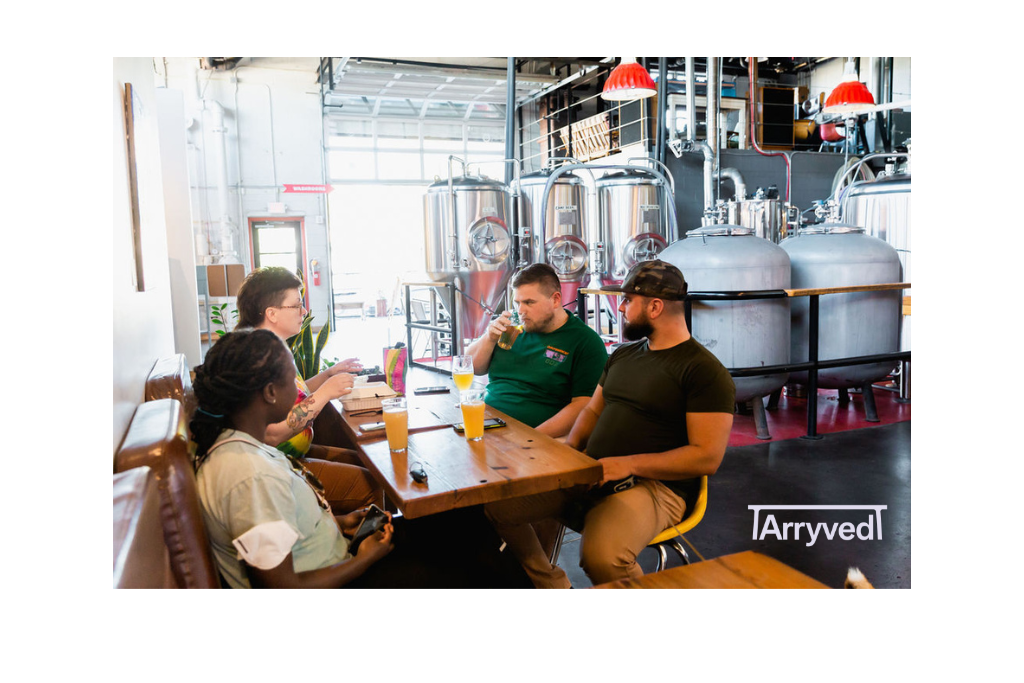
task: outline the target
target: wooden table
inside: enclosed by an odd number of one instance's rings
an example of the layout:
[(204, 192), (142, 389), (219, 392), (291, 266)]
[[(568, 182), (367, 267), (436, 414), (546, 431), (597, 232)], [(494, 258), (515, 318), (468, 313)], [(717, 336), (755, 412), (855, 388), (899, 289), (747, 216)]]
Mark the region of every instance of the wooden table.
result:
[(738, 588), (786, 589), (797, 588), (829, 588), (826, 585), (766, 555), (753, 551), (746, 551), (646, 575), (638, 579), (628, 579), (602, 584), (594, 588), (653, 588), (657, 589), (678, 588), (710, 588), (715, 589)]
[[(598, 483), (603, 470), (597, 461), (489, 406), (485, 409), (485, 418), (499, 417), (507, 423), (506, 427), (486, 430), (482, 442), (469, 441), (450, 426), (462, 420), (461, 409), (456, 407), (457, 395), (450, 377), (422, 370), (418, 373), (410, 371), (410, 386), (452, 385), (452, 393), (417, 396), (410, 389), (407, 395), (409, 412), (409, 447), (405, 453), (390, 452), (384, 431), (362, 434), (357, 427), (363, 423), (381, 421), (381, 415), (343, 416), (359, 447), (361, 460), (385, 489), (388, 499), (394, 502), (408, 519), (459, 508), (584, 484)], [(414, 482), (408, 472), (411, 462), (420, 462), (429, 478), (425, 484)]]

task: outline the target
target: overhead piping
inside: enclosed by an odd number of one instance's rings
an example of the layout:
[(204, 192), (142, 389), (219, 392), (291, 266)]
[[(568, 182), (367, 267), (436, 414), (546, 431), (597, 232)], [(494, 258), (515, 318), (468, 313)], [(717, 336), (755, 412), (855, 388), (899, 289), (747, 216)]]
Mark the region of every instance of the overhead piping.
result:
[(750, 95), (749, 99), (751, 103), (751, 142), (758, 154), (767, 157), (781, 157), (785, 164), (785, 200), (786, 204), (790, 203), (790, 189), (793, 178), (793, 172), (790, 162), (790, 156), (782, 152), (764, 152), (758, 144), (755, 123), (758, 111), (757, 107), (758, 75), (758, 57), (747, 57), (746, 62), (746, 68), (750, 77)]

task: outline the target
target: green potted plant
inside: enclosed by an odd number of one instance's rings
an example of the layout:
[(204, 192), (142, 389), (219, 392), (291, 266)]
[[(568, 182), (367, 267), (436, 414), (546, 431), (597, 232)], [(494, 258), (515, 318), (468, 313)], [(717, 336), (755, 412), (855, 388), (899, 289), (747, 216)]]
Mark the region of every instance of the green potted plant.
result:
[(321, 354), (329, 338), (330, 332), (329, 325), (324, 325), (317, 334), (314, 341), (311, 325), (313, 316), (308, 312), (304, 319), (299, 333), (287, 339), (286, 342), (292, 351), (298, 371), (303, 380), (307, 380), (317, 375), (321, 370)]
[(215, 326), (211, 331), (216, 335), (218, 339), (228, 332), (229, 326), (229, 316), (233, 321), (230, 325), (232, 329), (238, 321), (239, 313), (237, 308), (232, 307), (229, 315), (228, 311), (229, 303), (223, 303), (210, 305), (210, 320), (212, 325)]

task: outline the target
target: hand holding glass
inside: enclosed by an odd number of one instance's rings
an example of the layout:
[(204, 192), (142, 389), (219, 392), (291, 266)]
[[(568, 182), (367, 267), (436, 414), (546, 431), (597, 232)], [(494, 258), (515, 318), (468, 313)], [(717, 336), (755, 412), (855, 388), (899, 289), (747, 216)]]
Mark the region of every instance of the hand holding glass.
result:
[(521, 321), (517, 312), (513, 312), (507, 328), (502, 333), (499, 338), (497, 343), (499, 347), (505, 350), (510, 350), (518, 336), (523, 330), (523, 326)]

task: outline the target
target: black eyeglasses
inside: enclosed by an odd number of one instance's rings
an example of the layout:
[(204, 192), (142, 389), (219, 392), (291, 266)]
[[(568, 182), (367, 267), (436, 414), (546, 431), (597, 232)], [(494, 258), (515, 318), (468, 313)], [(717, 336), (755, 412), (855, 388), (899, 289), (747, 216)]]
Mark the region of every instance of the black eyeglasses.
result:
[(308, 310), (304, 304), (305, 303), (301, 303), (297, 305), (283, 306), (274, 306), (275, 308), (284, 309), (289, 309)]

